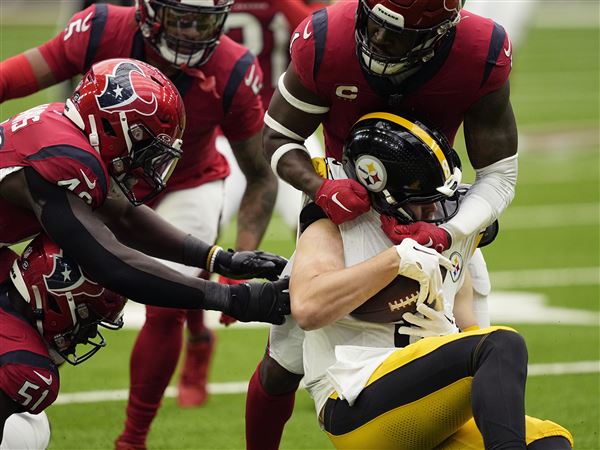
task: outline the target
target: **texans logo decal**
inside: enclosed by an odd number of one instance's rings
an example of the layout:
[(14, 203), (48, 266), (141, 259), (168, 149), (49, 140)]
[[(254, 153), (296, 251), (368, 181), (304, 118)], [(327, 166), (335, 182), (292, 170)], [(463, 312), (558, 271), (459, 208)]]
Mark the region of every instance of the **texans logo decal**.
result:
[(146, 78), (144, 72), (135, 64), (128, 62), (121, 62), (115, 67), (112, 75), (108, 75), (106, 85), (102, 93), (95, 98), (100, 109), (109, 112), (127, 112), (134, 111), (146, 116), (150, 116), (156, 112), (158, 105), (156, 97), (152, 93), (152, 98), (147, 100), (140, 97), (134, 88), (133, 80), (136, 78)]
[[(66, 292), (71, 292), (74, 296), (82, 294), (95, 297), (101, 295), (104, 290), (104, 288), (87, 280), (76, 263), (62, 256), (57, 255), (53, 258), (54, 262), (54, 267), (51, 275), (44, 275), (44, 280), (48, 291), (59, 295)], [(91, 290), (91, 292), (84, 292), (80, 287), (87, 281), (87, 290)]]

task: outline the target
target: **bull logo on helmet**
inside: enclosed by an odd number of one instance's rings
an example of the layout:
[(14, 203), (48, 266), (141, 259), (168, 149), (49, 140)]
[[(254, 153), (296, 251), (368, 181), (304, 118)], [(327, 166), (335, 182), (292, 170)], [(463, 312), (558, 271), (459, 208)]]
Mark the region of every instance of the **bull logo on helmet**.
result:
[(109, 112), (129, 112), (134, 111), (146, 116), (150, 116), (156, 112), (158, 107), (158, 101), (154, 95), (148, 100), (143, 99), (136, 91), (134, 87), (136, 78), (146, 78), (145, 74), (141, 68), (134, 64), (129, 62), (120, 62), (114, 69), (112, 75), (107, 75), (106, 80), (106, 85), (103, 91), (100, 95), (96, 96), (96, 100), (100, 109)]
[(69, 292), (74, 296), (83, 294), (88, 296), (95, 297), (99, 296), (104, 292), (104, 288), (97, 284), (92, 282), (85, 277), (77, 263), (61, 255), (56, 255), (52, 258), (54, 263), (52, 272), (48, 275), (44, 275), (44, 281), (49, 292), (59, 295)]

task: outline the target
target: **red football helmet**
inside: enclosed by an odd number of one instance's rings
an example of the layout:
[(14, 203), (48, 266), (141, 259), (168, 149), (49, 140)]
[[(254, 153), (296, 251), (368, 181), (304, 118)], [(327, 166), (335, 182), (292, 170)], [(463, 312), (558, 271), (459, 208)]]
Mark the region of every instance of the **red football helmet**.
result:
[[(140, 61), (122, 58), (106, 60), (93, 65), (84, 76), (65, 105), (64, 114), (89, 137), (90, 143), (100, 154), (114, 180), (132, 203), (138, 205), (157, 195), (163, 189), (181, 154), (182, 137), (185, 126), (185, 110), (183, 102), (177, 90), (170, 80), (154, 67)], [(132, 189), (136, 183), (143, 183), (142, 190), (148, 194), (138, 199)]]
[(439, 43), (460, 20), (460, 13), (464, 0), (359, 0), (355, 29), (358, 56), (362, 66), (372, 74), (383, 76), (391, 76), (415, 68), (431, 59)]
[[(108, 290), (86, 278), (80, 267), (72, 260), (65, 256), (60, 248), (45, 235), (38, 235), (26, 248), (22, 256), (13, 263), (10, 274), (12, 282), (20, 294), (30, 306), (39, 332), (47, 343), (53, 360), (58, 363), (64, 360), (75, 365), (87, 360), (106, 344), (104, 337), (98, 330), (98, 325), (111, 329), (120, 329), (123, 324), (123, 309), (126, 302), (126, 298)], [(78, 344), (90, 345), (89, 350), (81, 355), (77, 354), (76, 348)]]
[(234, 2), (230, 0), (137, 0), (137, 17), (143, 35), (166, 61), (176, 66), (198, 67), (207, 62), (215, 50), (223, 31), (223, 27), (229, 11)]

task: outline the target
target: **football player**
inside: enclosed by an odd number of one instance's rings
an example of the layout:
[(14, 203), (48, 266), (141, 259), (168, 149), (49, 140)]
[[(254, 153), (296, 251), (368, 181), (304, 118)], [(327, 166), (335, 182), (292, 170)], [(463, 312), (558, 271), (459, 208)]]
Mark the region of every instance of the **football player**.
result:
[(123, 326), (123, 311), (126, 301), (124, 297), (108, 290), (90, 280), (78, 265), (44, 234), (39, 234), (25, 249), (21, 257), (6, 247), (0, 248), (0, 313), (2, 326), (0, 330), (0, 434), (1, 448), (38, 449), (47, 447), (50, 433), (44, 410), (56, 400), (60, 386), (58, 366), (65, 362), (76, 365), (86, 361), (107, 344), (98, 327), (116, 330)]
[[(269, 104), (279, 78), (284, 72), (289, 62), (289, 46), (291, 33), (306, 16), (330, 3), (307, 0), (264, 0), (260, 1), (246, 0), (237, 0), (234, 4), (225, 24), (225, 34), (246, 47), (255, 54), (263, 72), (263, 85), (260, 94), (264, 106)], [(231, 174), (225, 182), (225, 205), (222, 223), (228, 224), (238, 208), (245, 181), (226, 140), (220, 136), (217, 140), (217, 147), (227, 158), (231, 168)], [(301, 192), (279, 179), (275, 210), (289, 228), (295, 232), (301, 205)], [(306, 145), (314, 156), (323, 156), (321, 141), (313, 134), (307, 140)]]
[[(185, 103), (188, 125), (184, 138), (184, 155), (173, 174), (166, 192), (149, 204), (161, 215), (178, 227), (210, 243), (216, 242), (224, 194), (224, 179), (230, 174), (226, 159), (216, 150), (215, 141), (220, 129), (228, 139), (247, 181), (239, 212), (235, 249), (252, 250), (258, 247), (271, 216), (276, 197), (277, 181), (262, 155), (261, 135), (264, 111), (258, 93), (262, 84), (262, 73), (256, 59), (248, 50), (222, 35), (223, 26), (233, 0), (139, 0), (133, 8), (98, 3), (74, 15), (63, 31), (52, 40), (3, 62), (0, 68), (0, 101), (22, 96), (84, 72), (95, 62), (114, 57), (133, 57), (156, 66), (173, 80)], [(194, 404), (202, 404), (206, 398), (206, 377), (214, 340), (214, 334), (205, 327), (201, 312), (187, 312), (148, 307), (145, 323), (132, 353), (132, 399), (128, 409), (127, 440), (142, 444), (163, 393), (174, 371), (181, 350), (183, 324), (187, 319), (189, 332), (188, 360), (182, 372), (182, 382), (187, 380), (185, 396)], [(172, 265), (179, 271), (191, 276), (208, 276), (197, 268)], [(158, 346), (164, 349), (160, 358), (149, 357)], [(135, 399), (144, 397), (143, 403)]]
[[(292, 314), (301, 328), (312, 331), (305, 335), (303, 346), (305, 381), (308, 391), (313, 398), (321, 425), (336, 448), (351, 449), (475, 449), (492, 448), (571, 449), (572, 438), (568, 431), (553, 422), (524, 417), (524, 396), (527, 367), (527, 350), (523, 338), (511, 328), (496, 326), (480, 329), (471, 310), (454, 299), (465, 275), (465, 266), (479, 242), (481, 229), (454, 241), (442, 254), (409, 238), (396, 246), (381, 227), (381, 222), (393, 219), (402, 225), (423, 221), (434, 224), (444, 223), (460, 212), (465, 199), (459, 187), (461, 178), (460, 160), (443, 136), (421, 124), (390, 113), (372, 113), (362, 117), (352, 129), (344, 146), (342, 165), (331, 159), (326, 166), (330, 179), (352, 179), (366, 188), (373, 208), (354, 220), (336, 226), (316, 203), (307, 204), (301, 215), (301, 233), (291, 269), (290, 288)], [(417, 313), (405, 312), (399, 324), (383, 315), (374, 323), (357, 319), (351, 313), (399, 276), (416, 279), (421, 285), (420, 295), (415, 300)], [(442, 278), (440, 265), (449, 270)], [(402, 336), (411, 338), (411, 343), (402, 340)]]
[[(185, 111), (180, 95), (174, 86), (160, 71), (142, 62), (129, 59), (112, 59), (93, 65), (66, 104), (54, 103), (37, 107), (19, 114), (0, 125), (0, 243), (7, 245), (32, 237), (43, 229), (100, 283), (134, 300), (156, 307), (217, 309), (246, 320), (270, 320), (281, 322), (283, 318), (277, 310), (285, 287), (281, 284), (223, 286), (184, 274), (146, 256), (152, 256), (238, 278), (266, 277), (276, 279), (286, 260), (260, 251), (226, 252), (176, 228), (146, 206), (133, 207), (161, 193), (181, 153), (181, 139), (185, 123)], [(155, 308), (165, 314), (171, 316), (168, 308)], [(170, 335), (161, 337), (162, 343), (169, 341)]]
[[(322, 122), (327, 155), (340, 160), (343, 141), (352, 125), (361, 115), (374, 110), (403, 111), (438, 128), (451, 142), (463, 120), (469, 157), (477, 172), (477, 179), (460, 211), (443, 229), (428, 223), (398, 224), (392, 219), (384, 224), (396, 244), (409, 235), (418, 241), (441, 249), (449, 245), (451, 233), (457, 238), (493, 221), (513, 198), (516, 179), (516, 127), (509, 99), (508, 75), (510, 71), (512, 52), (507, 35), (501, 27), (493, 22), (461, 10), (461, 2), (440, 0), (392, 1), (361, 0), (338, 3), (316, 12), (295, 30), (291, 45), (291, 63), (279, 83), (265, 119), (264, 142), (272, 167), (280, 177), (306, 193), (318, 203), (336, 224), (356, 217), (369, 209), (369, 200), (365, 188), (353, 180), (324, 180), (314, 172), (303, 141)], [(255, 373), (249, 387), (248, 401), (263, 405), (263, 417), (280, 418), (293, 408), (293, 393), (301, 375), (275, 364), (267, 354)], [(478, 322), (483, 325), (489, 324), (486, 299), (490, 289), (489, 278), (479, 249), (471, 262)], [(286, 338), (287, 332), (273, 330), (270, 337), (270, 351), (277, 343), (277, 336)]]

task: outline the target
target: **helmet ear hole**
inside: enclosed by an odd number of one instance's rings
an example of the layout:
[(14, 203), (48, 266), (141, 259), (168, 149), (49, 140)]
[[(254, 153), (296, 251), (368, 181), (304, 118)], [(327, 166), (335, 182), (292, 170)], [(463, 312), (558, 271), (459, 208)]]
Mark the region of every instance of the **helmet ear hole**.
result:
[(110, 123), (106, 118), (102, 118), (102, 124), (104, 132), (107, 135), (115, 137), (117, 136), (117, 134), (114, 129)]
[(60, 308), (56, 299), (52, 294), (48, 293), (47, 296), (47, 305), (49, 309), (58, 314), (62, 313), (61, 312)]

